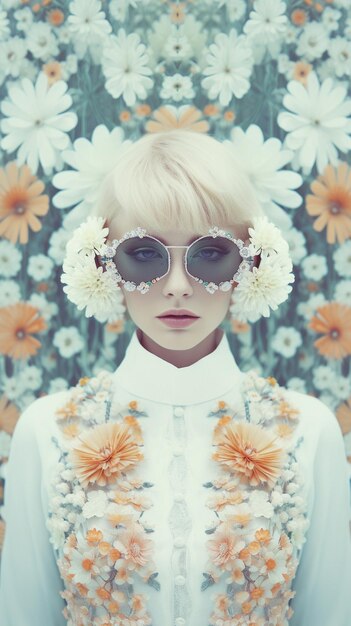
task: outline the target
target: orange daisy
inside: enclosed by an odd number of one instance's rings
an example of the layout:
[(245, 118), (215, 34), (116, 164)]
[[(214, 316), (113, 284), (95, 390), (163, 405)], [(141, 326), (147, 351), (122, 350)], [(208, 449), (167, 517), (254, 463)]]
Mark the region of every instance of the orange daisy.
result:
[(104, 423), (88, 431), (78, 435), (81, 445), (72, 449), (70, 453), (72, 462), (76, 471), (81, 484), (85, 487), (90, 483), (95, 483), (101, 486), (114, 482), (119, 475), (135, 466), (143, 457), (138, 445), (133, 439), (128, 425), (117, 423)]
[(13, 305), (0, 308), (0, 353), (11, 357), (14, 359), (26, 359), (30, 356), (36, 354), (42, 343), (31, 335), (47, 329), (46, 323), (39, 313), (37, 308), (25, 302), (20, 302)]
[(171, 130), (177, 128), (182, 128), (185, 130), (189, 130), (202, 133), (207, 133), (209, 129), (209, 125), (207, 121), (201, 119), (202, 113), (195, 107), (190, 105), (177, 116), (174, 114), (172, 109), (167, 106), (163, 106), (153, 112), (153, 117), (158, 121), (151, 120), (146, 123), (145, 127), (147, 132), (150, 133), (162, 132), (166, 130)]
[(344, 435), (351, 431), (351, 395), (347, 400), (347, 401), (341, 404), (336, 411), (336, 416), (343, 434)]
[(48, 84), (51, 85), (58, 81), (62, 79), (63, 75), (62, 74), (62, 68), (61, 64), (57, 61), (51, 61), (43, 65), (42, 69), (45, 74), (46, 74), (48, 80)]
[(219, 462), (225, 468), (243, 475), (250, 485), (254, 486), (266, 482), (274, 484), (280, 473), (282, 466), (284, 456), (284, 450), (276, 446), (273, 442), (278, 438), (273, 436), (257, 425), (241, 421), (233, 422), (226, 426), (223, 430), (222, 440), (218, 443), (217, 450), (213, 455), (213, 459)]
[(303, 61), (298, 61), (300, 62), (295, 63), (293, 70), (293, 74), (292, 78), (300, 82), (305, 85), (307, 84), (307, 80), (308, 76), (312, 70), (313, 69), (312, 65)]
[(15, 405), (10, 403), (7, 397), (3, 394), (0, 400), (0, 429), (6, 432), (11, 435), (13, 434), (15, 427), (20, 415), (20, 413)]
[(351, 354), (351, 307), (337, 302), (331, 302), (317, 308), (316, 314), (309, 322), (308, 327), (318, 333), (325, 335), (313, 342), (319, 353), (331, 359), (341, 359)]
[(5, 166), (5, 168), (0, 168), (0, 235), (5, 237), (15, 244), (19, 239), (19, 243), (24, 244), (28, 243), (28, 227), (35, 232), (41, 230), (42, 226), (37, 216), (42, 216), (47, 214), (49, 207), (49, 195), (41, 195), (45, 187), (43, 182), (39, 180), (32, 173), (29, 167), (25, 164), (19, 168), (14, 160)]
[(347, 238), (351, 237), (351, 174), (349, 166), (346, 162), (341, 162), (335, 169), (331, 164), (327, 165), (324, 171), (311, 185), (311, 189), (313, 193), (306, 196), (306, 209), (310, 216), (319, 216), (313, 224), (313, 228), (320, 233), (327, 226), (327, 243), (334, 244), (337, 238), (338, 243), (343, 243)]

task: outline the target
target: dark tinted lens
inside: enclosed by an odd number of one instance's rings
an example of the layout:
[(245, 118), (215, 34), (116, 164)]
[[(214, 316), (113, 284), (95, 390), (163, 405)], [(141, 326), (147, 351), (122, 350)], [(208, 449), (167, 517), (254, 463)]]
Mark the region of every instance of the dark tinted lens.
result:
[(132, 281), (138, 285), (142, 282), (147, 282), (165, 275), (168, 269), (168, 257), (166, 249), (160, 243), (149, 237), (146, 236), (142, 238), (136, 237), (124, 240), (117, 248), (114, 260), (118, 270), (123, 279), (127, 281)]
[(191, 245), (188, 254), (188, 271), (192, 276), (208, 282), (213, 282), (217, 284), (223, 281), (228, 281), (232, 279), (242, 260), (239, 250), (234, 242), (224, 237), (218, 237), (214, 238), (210, 236), (203, 238)]

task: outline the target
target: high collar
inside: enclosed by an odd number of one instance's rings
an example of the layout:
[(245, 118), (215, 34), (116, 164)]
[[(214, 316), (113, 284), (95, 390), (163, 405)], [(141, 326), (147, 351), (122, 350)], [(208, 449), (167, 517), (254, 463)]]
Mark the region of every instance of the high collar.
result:
[(127, 347), (123, 360), (113, 374), (114, 383), (135, 396), (161, 403), (188, 405), (204, 402), (217, 398), (234, 388), (238, 388), (243, 375), (230, 349), (227, 337), (223, 330), (219, 329), (219, 342), (213, 351), (190, 366), (179, 368), (149, 351), (140, 343), (140, 332), (137, 328), (132, 335), (130, 342)]

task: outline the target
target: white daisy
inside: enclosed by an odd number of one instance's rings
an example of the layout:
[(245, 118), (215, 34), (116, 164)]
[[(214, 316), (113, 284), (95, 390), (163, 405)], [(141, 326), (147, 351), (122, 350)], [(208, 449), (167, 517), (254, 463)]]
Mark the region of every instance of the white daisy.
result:
[(306, 256), (307, 252), (306, 245), (306, 237), (301, 231), (294, 227), (284, 232), (284, 237), (288, 244), (289, 248), (289, 253), (291, 258), (294, 265), (300, 264), (302, 259)]
[[(246, 131), (236, 126), (231, 132), (231, 141), (224, 140), (224, 144), (232, 149), (251, 182), (262, 205), (270, 220), (277, 224), (282, 230), (291, 227), (291, 217), (280, 207), (283, 206), (289, 209), (299, 207), (302, 202), (302, 196), (293, 190), (302, 185), (302, 177), (298, 174), (287, 169), (283, 169), (293, 156), (293, 151), (283, 149), (281, 141), (277, 138), (271, 137), (265, 141), (262, 131), (258, 125), (251, 124)], [(254, 153), (255, 159), (251, 158)]]
[(17, 303), (21, 298), (21, 291), (19, 285), (15, 281), (11, 280), (0, 280), (0, 307), (5, 306), (11, 305)]
[(333, 80), (329, 77), (320, 84), (315, 73), (311, 72), (308, 77), (306, 86), (297, 81), (290, 81), (287, 86), (288, 93), (283, 100), (284, 107), (291, 112), (280, 112), (277, 120), (280, 127), (288, 133), (285, 140), (285, 145), (295, 151), (294, 165), (303, 168), (304, 174), (309, 174), (315, 163), (319, 173), (322, 173), (328, 162), (336, 166), (338, 159), (338, 151), (347, 152), (351, 147), (351, 121), (349, 117), (351, 110), (351, 99), (346, 99), (347, 89), (341, 85), (334, 86)]
[(67, 390), (68, 388), (68, 382), (65, 378), (59, 377), (50, 380), (48, 391), (49, 395), (63, 390)]
[(328, 365), (322, 365), (314, 368), (313, 371), (313, 383), (316, 389), (321, 390), (325, 389), (329, 389), (329, 387), (334, 385), (335, 380), (336, 376), (332, 368)]
[(286, 4), (280, 0), (255, 0), (254, 5), (254, 10), (250, 12), (249, 19), (243, 27), (244, 32), (255, 41), (261, 42), (269, 46), (275, 39), (280, 38), (284, 35), (288, 21), (285, 14), (286, 8)]
[(306, 24), (298, 40), (296, 51), (298, 56), (308, 61), (312, 61), (318, 58), (320, 58), (327, 49), (329, 44), (329, 39), (328, 34), (323, 25), (315, 21)]
[(230, 22), (239, 21), (244, 15), (246, 11), (247, 6), (244, 0), (217, 0), (219, 7), (225, 5), (228, 18)]
[(34, 306), (39, 309), (41, 315), (46, 321), (50, 321), (53, 316), (57, 315), (58, 311), (58, 304), (55, 302), (49, 302), (44, 294), (32, 293), (28, 301)]
[(53, 203), (55, 207), (62, 209), (76, 205), (74, 209), (64, 216), (63, 224), (68, 230), (73, 229), (86, 219), (97, 200), (102, 182), (106, 176), (113, 168), (121, 156), (122, 152), (133, 142), (124, 139), (124, 131), (119, 127), (115, 128), (110, 132), (105, 125), (99, 125), (94, 129), (91, 140), (81, 137), (74, 141), (73, 148), (62, 153), (62, 158), (73, 169), (61, 171), (53, 176), (53, 185), (61, 190), (53, 198)]
[(110, 34), (112, 30), (112, 27), (106, 19), (105, 12), (101, 10), (102, 3), (98, 0), (74, 0), (69, 5), (70, 14), (67, 19), (67, 22), (70, 30), (76, 38), (87, 40), (95, 40)]
[(20, 74), (23, 67), (23, 63), (27, 53), (27, 47), (24, 40), (19, 37), (14, 37), (6, 41), (0, 43), (0, 71), (4, 71), (5, 76), (10, 75), (17, 78)]
[[(344, 278), (351, 278), (351, 239), (349, 239), (339, 246), (339, 247), (333, 254), (333, 258), (336, 270), (339, 275)], [(1, 270), (1, 251), (0, 253), (0, 272)]]
[(287, 380), (287, 388), (291, 389), (300, 393), (307, 393), (306, 384), (305, 380), (302, 379), (298, 377), (293, 377)]
[(72, 236), (72, 232), (62, 227), (52, 233), (49, 240), (49, 245), (48, 254), (53, 260), (55, 264), (61, 266), (63, 262), (66, 253), (66, 249), (67, 243)]
[(302, 340), (301, 333), (294, 328), (285, 326), (280, 326), (276, 331), (271, 341), (271, 345), (273, 350), (284, 357), (289, 358), (293, 357), (296, 353), (298, 347), (302, 344)]
[(340, 400), (347, 400), (350, 395), (350, 381), (349, 377), (345, 376), (337, 376), (334, 384), (331, 388), (332, 393)]
[(49, 24), (42, 22), (32, 23), (28, 32), (26, 41), (28, 48), (34, 57), (42, 61), (46, 61), (51, 58), (59, 56), (59, 49), (57, 39)]
[(35, 281), (39, 281), (44, 280), (50, 278), (52, 271), (54, 265), (52, 260), (46, 255), (42, 254), (38, 254), (36, 255), (32, 255), (29, 259), (27, 268), (27, 272)]
[(29, 7), (24, 7), (26, 8), (16, 10), (13, 15), (16, 20), (16, 26), (17, 30), (26, 32), (32, 24), (34, 20), (34, 15), (32, 11)]
[(163, 81), (161, 86), (160, 95), (162, 99), (172, 100), (177, 102), (185, 99), (189, 99), (195, 97), (195, 92), (193, 87), (191, 78), (178, 73), (171, 76), (167, 76), (163, 78)]
[(138, 33), (132, 33), (127, 35), (124, 29), (119, 29), (117, 37), (113, 35), (106, 40), (106, 44), (103, 49), (102, 62), (102, 69), (106, 79), (105, 88), (111, 94), (113, 98), (118, 98), (122, 96), (127, 106), (134, 106), (137, 99), (141, 100), (145, 100), (147, 96), (147, 91), (153, 87), (154, 81), (148, 77), (152, 74), (152, 70), (148, 66), (148, 55), (146, 51), (146, 46), (141, 42)]
[(296, 309), (298, 314), (304, 317), (306, 321), (309, 321), (312, 316), (315, 315), (317, 308), (324, 305), (327, 301), (323, 293), (318, 293), (311, 296), (307, 301), (303, 302), (299, 302)]
[(333, 31), (338, 30), (339, 25), (339, 21), (342, 15), (341, 11), (333, 9), (330, 7), (325, 7), (322, 14), (322, 22), (329, 33)]
[[(338, 301), (344, 304), (351, 306), (351, 280), (341, 280), (336, 284), (334, 293), (334, 297), (333, 299)], [(1, 287), (0, 292), (1, 294)]]
[(62, 327), (54, 334), (52, 343), (58, 350), (61, 356), (66, 359), (70, 358), (75, 354), (79, 353), (84, 347), (84, 342), (83, 338), (76, 327), (73, 326), (69, 327)]
[(311, 254), (306, 257), (302, 262), (301, 266), (306, 278), (311, 280), (318, 281), (328, 274), (328, 265), (325, 256), (320, 255), (316, 254)]
[(29, 389), (33, 391), (40, 389), (42, 382), (42, 371), (39, 367), (32, 365), (34, 366), (25, 366), (21, 371), (19, 376), (22, 383), (22, 387), (25, 391)]
[(17, 164), (22, 165), (26, 162), (35, 175), (40, 163), (46, 175), (50, 175), (57, 162), (60, 152), (68, 146), (69, 140), (67, 132), (76, 126), (78, 119), (76, 113), (66, 111), (72, 104), (71, 96), (66, 93), (68, 86), (64, 81), (57, 81), (50, 87), (45, 73), (39, 73), (35, 86), (28, 78), (23, 78), (19, 84), (8, 86), (9, 99), (5, 99), (1, 105), (1, 110), (7, 118), (2, 120), (1, 129), (6, 136), (1, 141), (1, 147), (11, 153), (18, 149), (17, 156)]
[(332, 61), (334, 71), (337, 76), (341, 77), (345, 75), (350, 76), (351, 74), (351, 42), (342, 37), (334, 37), (331, 41), (328, 50), (329, 55)]
[(5, 240), (0, 241), (0, 275), (10, 278), (16, 275), (19, 271), (21, 267), (22, 255), (20, 251), (12, 242)]
[(250, 87), (250, 78), (253, 66), (253, 57), (251, 48), (249, 45), (246, 37), (242, 35), (238, 36), (236, 31), (233, 27), (228, 34), (222, 33), (218, 33), (215, 37), (215, 42), (209, 46), (209, 52), (206, 57), (207, 65), (203, 70), (203, 74), (207, 77), (201, 80), (201, 85), (208, 93), (208, 97), (212, 100), (218, 98), (221, 105), (226, 106), (230, 103), (232, 97), (241, 98), (247, 93)]
[(5, 11), (0, 11), (0, 39), (5, 40), (10, 34), (9, 20), (7, 16), (7, 12)]

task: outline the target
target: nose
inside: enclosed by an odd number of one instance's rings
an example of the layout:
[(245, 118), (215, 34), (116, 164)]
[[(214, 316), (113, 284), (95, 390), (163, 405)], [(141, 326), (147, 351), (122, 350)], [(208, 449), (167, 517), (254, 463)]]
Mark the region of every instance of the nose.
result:
[(185, 268), (184, 258), (185, 254), (185, 249), (169, 249), (170, 257), (170, 268), (168, 273), (162, 280), (162, 290), (164, 295), (175, 294), (180, 294), (182, 295), (187, 294), (191, 295), (193, 291), (192, 279), (187, 272)]

